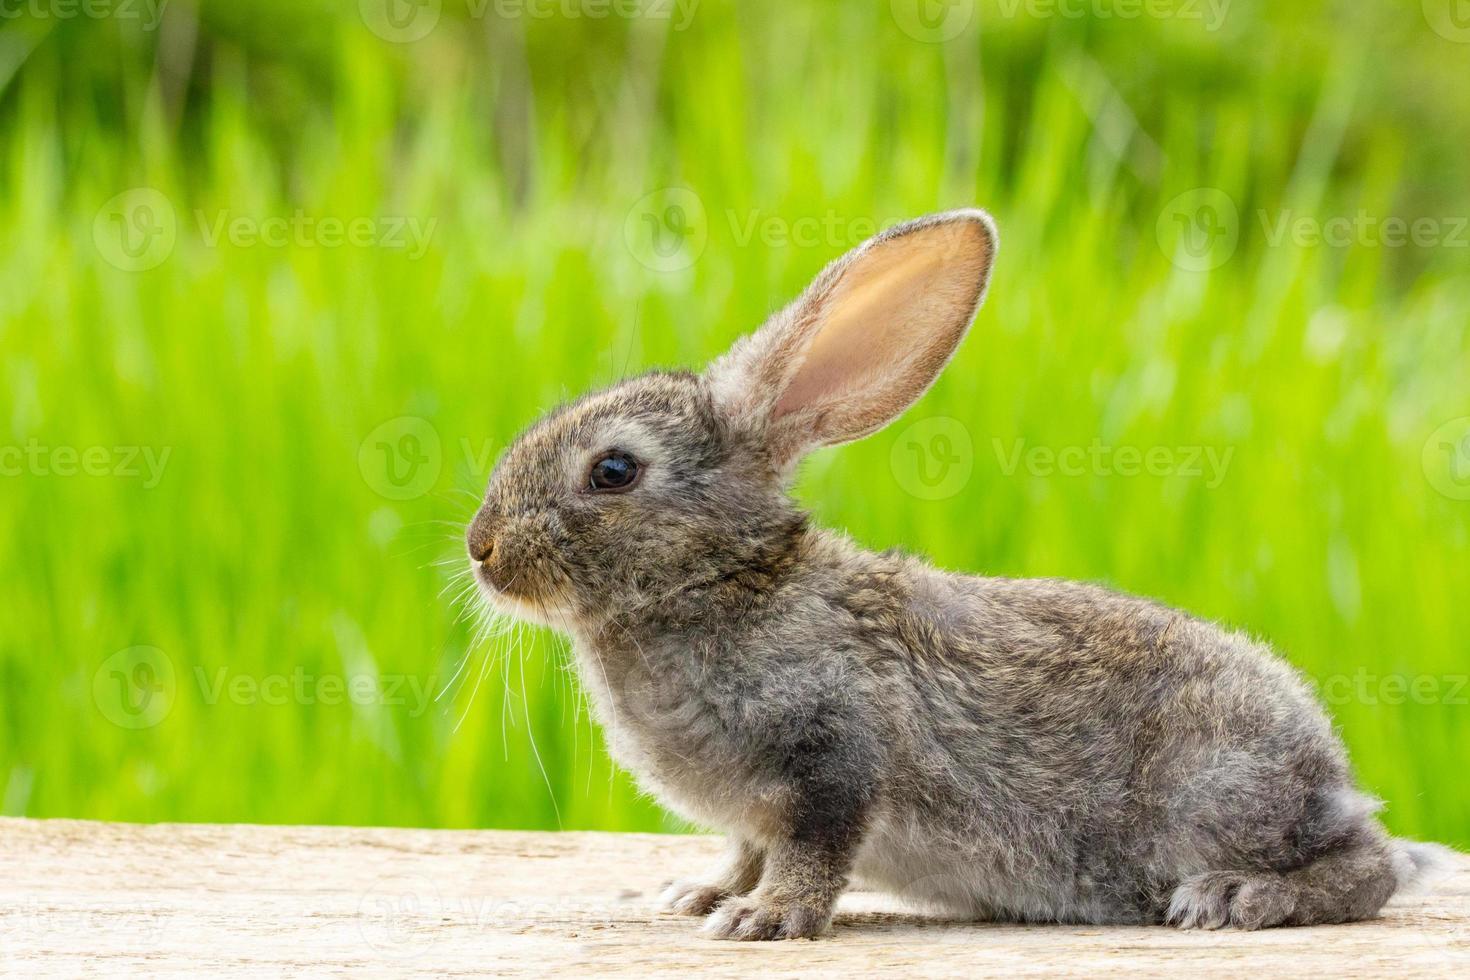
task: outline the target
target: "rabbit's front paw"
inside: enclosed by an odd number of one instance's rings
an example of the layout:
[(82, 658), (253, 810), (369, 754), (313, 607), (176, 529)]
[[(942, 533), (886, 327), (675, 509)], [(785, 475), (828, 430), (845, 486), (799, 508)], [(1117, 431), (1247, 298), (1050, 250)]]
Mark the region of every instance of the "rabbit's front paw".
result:
[(1245, 930), (1253, 930), (1282, 924), (1292, 912), (1292, 897), (1284, 879), (1276, 873), (1208, 872), (1189, 878), (1174, 891), (1166, 917), (1166, 923), (1185, 929), (1199, 928), (1212, 930), (1227, 927)]
[(731, 896), (730, 892), (721, 887), (687, 880), (680, 880), (669, 884), (660, 895), (660, 903), (663, 909), (678, 914), (694, 916), (707, 915), (720, 903)]
[(731, 899), (718, 906), (702, 928), (706, 936), (717, 939), (765, 941), (783, 939), (811, 938), (825, 930), (831, 910), (819, 908), (814, 904), (752, 896)]

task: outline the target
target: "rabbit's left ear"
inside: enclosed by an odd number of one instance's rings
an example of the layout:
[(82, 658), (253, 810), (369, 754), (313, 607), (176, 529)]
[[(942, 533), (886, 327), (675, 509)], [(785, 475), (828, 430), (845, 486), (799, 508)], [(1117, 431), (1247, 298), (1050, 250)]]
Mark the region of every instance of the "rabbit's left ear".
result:
[(826, 268), (800, 298), (710, 366), (707, 375), (717, 403), (738, 429), (765, 443), (777, 468), (785, 471), (811, 448), (849, 441), (870, 434), (902, 414), (929, 388), (957, 349), (983, 299), (998, 241), (990, 216), (976, 209), (932, 215), (891, 229), (866, 242)]

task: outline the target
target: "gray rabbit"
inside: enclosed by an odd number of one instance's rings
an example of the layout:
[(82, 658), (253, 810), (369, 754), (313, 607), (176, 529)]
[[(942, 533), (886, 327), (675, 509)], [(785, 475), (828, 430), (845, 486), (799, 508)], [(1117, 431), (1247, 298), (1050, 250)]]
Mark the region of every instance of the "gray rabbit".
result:
[(924, 393), (954, 354), (983, 299), (998, 241), (989, 215), (967, 209), (924, 218), (882, 233), (826, 268), (802, 296), (704, 371), (647, 373), (557, 409), (528, 430), (498, 464), (466, 540), (480, 590), (496, 610), (556, 628), (572, 639), (581, 675), (614, 757), (674, 812), (730, 835), (729, 862), (710, 878), (672, 884), (663, 897), (670, 910), (704, 916), (711, 937), (762, 940), (816, 936), (827, 928), (837, 899), (853, 878), (932, 909), (989, 920), (1255, 928), (1363, 920), (1438, 861), (1437, 848), (1389, 838), (1374, 817), (1375, 802), (1356, 790), (1342, 744), (1302, 679), (1261, 644), (1153, 602), (1067, 581), (986, 578), (943, 572), (900, 552), (869, 553), (842, 535), (814, 527), (785, 490), (807, 451), (860, 438), (896, 419)]

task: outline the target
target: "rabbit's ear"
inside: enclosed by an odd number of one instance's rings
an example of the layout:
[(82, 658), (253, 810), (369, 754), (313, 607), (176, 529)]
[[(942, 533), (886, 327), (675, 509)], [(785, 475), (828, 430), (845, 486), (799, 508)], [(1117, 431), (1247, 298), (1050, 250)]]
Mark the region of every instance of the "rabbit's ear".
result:
[(902, 414), (928, 389), (958, 348), (983, 298), (998, 240), (990, 217), (980, 210), (962, 210), (935, 215), (895, 227), (866, 242), (827, 267), (800, 298), (710, 366), (707, 376), (716, 400), (738, 428), (764, 439), (778, 468), (786, 469), (811, 448), (849, 441), (870, 434)]

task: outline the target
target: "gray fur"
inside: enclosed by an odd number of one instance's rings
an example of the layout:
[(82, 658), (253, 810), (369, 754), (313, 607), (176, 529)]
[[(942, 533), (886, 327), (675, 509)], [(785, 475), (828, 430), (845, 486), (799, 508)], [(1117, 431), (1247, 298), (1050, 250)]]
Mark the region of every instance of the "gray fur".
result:
[[(868, 553), (843, 536), (813, 527), (786, 493), (793, 455), (813, 441), (777, 431), (769, 410), (794, 371), (771, 359), (792, 357), (790, 334), (810, 327), (833, 283), (861, 273), (862, 256), (912, 232), (950, 223), (984, 237), (973, 290), (952, 300), (967, 326), (982, 297), (995, 238), (988, 217), (963, 211), (898, 228), (826, 270), (811, 291), (704, 375), (654, 372), (560, 408), (526, 432), (498, 466), (468, 539), (483, 593), (496, 607), (565, 631), (614, 757), (672, 811), (731, 836), (732, 858), (712, 879), (672, 884), (664, 899), (673, 911), (708, 916), (706, 930), (717, 938), (768, 939), (813, 936), (827, 928), (835, 901), (853, 878), (941, 911), (994, 920), (1254, 928), (1366, 919), (1427, 865), (1431, 852), (1388, 839), (1354, 784), (1341, 742), (1301, 678), (1262, 644), (1158, 604), (1082, 583), (978, 577), (942, 572), (900, 552)], [(627, 494), (584, 493), (588, 466), (610, 447), (630, 451), (645, 463), (642, 482)], [(890, 397), (890, 418), (919, 396), (931, 377)], [(952, 348), (929, 357), (936, 375)]]

